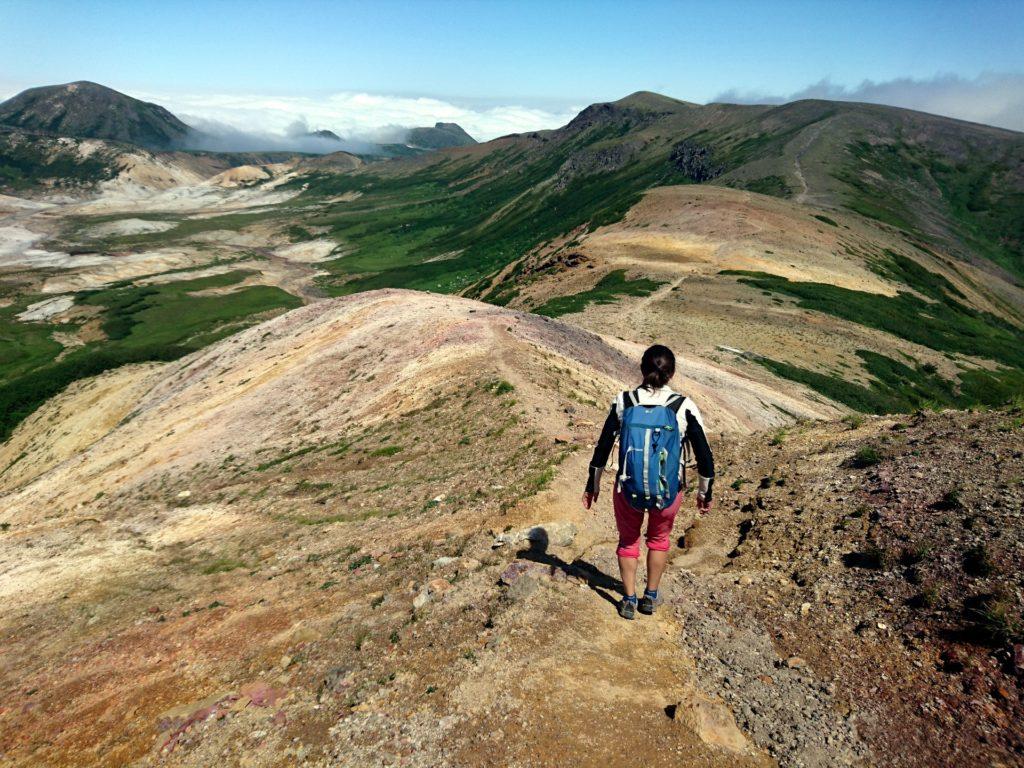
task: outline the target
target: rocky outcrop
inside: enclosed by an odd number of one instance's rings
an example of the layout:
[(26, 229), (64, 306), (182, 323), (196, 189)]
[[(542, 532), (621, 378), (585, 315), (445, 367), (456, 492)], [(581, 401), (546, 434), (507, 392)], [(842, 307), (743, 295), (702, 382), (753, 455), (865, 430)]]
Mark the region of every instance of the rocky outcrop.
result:
[(688, 139), (679, 142), (673, 146), (670, 157), (670, 161), (675, 170), (681, 173), (689, 180), (696, 183), (702, 183), (715, 178), (724, 172), (724, 167), (714, 163), (711, 149)]
[(621, 169), (635, 160), (644, 149), (645, 142), (628, 142), (609, 146), (589, 147), (571, 155), (558, 170), (553, 188), (557, 191), (564, 191), (576, 178), (599, 174), (612, 173)]

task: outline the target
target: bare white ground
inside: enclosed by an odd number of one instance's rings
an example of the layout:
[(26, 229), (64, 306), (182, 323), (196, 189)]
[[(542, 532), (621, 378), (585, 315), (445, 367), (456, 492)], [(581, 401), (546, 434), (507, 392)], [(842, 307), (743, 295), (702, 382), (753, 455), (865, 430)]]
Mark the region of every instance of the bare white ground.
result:
[(27, 322), (43, 321), (67, 311), (74, 305), (74, 296), (58, 296), (28, 305), (26, 310), (16, 315), (17, 319)]
[(169, 231), (177, 226), (177, 222), (156, 221), (133, 218), (129, 218), (96, 225), (88, 230), (87, 234), (95, 237), (118, 236), (153, 233)]

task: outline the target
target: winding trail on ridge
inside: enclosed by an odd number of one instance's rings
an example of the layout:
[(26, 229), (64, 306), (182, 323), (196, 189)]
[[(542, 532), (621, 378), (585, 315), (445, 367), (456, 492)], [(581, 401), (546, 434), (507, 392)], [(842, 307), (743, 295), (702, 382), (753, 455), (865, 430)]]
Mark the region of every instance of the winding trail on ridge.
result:
[(817, 123), (809, 128), (803, 135), (801, 144), (796, 150), (794, 157), (794, 172), (801, 186), (801, 191), (796, 195), (795, 202), (802, 204), (807, 204), (810, 190), (803, 172), (801, 161), (803, 157), (809, 150), (811, 146), (818, 138), (823, 127), (829, 120), (825, 120)]

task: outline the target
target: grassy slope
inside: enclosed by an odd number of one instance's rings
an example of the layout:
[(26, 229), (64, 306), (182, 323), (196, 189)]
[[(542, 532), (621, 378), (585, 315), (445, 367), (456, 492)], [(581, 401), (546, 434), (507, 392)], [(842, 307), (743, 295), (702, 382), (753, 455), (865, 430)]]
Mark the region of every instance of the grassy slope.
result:
[(790, 297), (799, 307), (829, 314), (857, 324), (868, 326), (947, 354), (985, 358), (997, 364), (995, 371), (963, 366), (957, 385), (939, 375), (932, 366), (904, 363), (863, 349), (858, 353), (873, 381), (867, 387), (836, 376), (810, 371), (778, 360), (762, 359), (761, 363), (778, 375), (797, 381), (855, 409), (878, 413), (905, 411), (932, 404), (962, 407), (980, 404), (1000, 405), (1024, 392), (1024, 332), (1002, 319), (966, 306), (961, 293), (942, 276), (928, 271), (906, 256), (890, 251), (873, 266), (876, 271), (911, 288), (914, 292), (900, 291), (895, 298), (813, 282), (793, 282), (777, 276), (754, 272), (726, 271), (756, 289)]
[(48, 184), (60, 187), (72, 187), (92, 184), (112, 178), (116, 175), (116, 150), (100, 151), (86, 158), (80, 157), (74, 146), (61, 146), (56, 139), (0, 130), (0, 191), (7, 190), (15, 193)]
[(5, 343), (0, 346), (0, 440), (6, 440), (15, 426), (44, 401), (74, 381), (129, 363), (156, 360), (173, 360), (268, 316), (272, 311), (297, 307), (301, 300), (277, 288), (265, 286), (245, 287), (223, 295), (194, 296), (192, 292), (233, 285), (247, 276), (245, 272), (238, 271), (210, 277), (152, 286), (123, 285), (78, 295), (80, 303), (103, 307), (103, 328), (109, 340), (90, 343), (57, 360), (63, 348), (49, 336), (56, 330), (73, 330), (74, 326), (47, 324), (24, 324), (12, 318), (26, 301), (0, 311), (0, 332)]
[[(341, 173), (314, 172), (291, 183), (304, 189), (297, 198), (271, 211), (184, 220), (172, 231), (112, 238), (99, 246), (126, 249), (155, 246), (211, 229), (239, 229), (266, 218), (305, 228), (320, 227), (346, 246), (346, 256), (327, 263), (323, 286), (332, 296), (390, 286), (463, 293), (503, 304), (516, 294), (517, 269), (496, 288), (489, 283), (496, 274), (544, 244), (620, 219), (645, 191), (658, 185), (694, 183), (696, 171), (675, 161), (672, 150), (682, 142), (706, 150), (707, 168), (717, 175), (711, 182), (784, 196), (793, 194), (792, 151), (811, 132), (830, 137), (827, 164), (835, 187), (821, 189), (838, 204), (904, 230), (912, 239), (991, 261), (1019, 276), (1023, 217), (1019, 166), (1024, 140), (1012, 134), (888, 108), (809, 101), (774, 107), (719, 105), (699, 107), (651, 94), (636, 94), (613, 104), (591, 106), (563, 129), (500, 140), (487, 145)], [(821, 310), (942, 350), (986, 356), (1020, 371), (1020, 330), (971, 309), (945, 289), (929, 293), (904, 264), (901, 273), (887, 275), (917, 290), (892, 300), (823, 286), (796, 285), (768, 276), (747, 276), (747, 280)], [(148, 352), (157, 357), (187, 342), (189, 349), (215, 336), (223, 324), (294, 301), (270, 289), (248, 289), (230, 300), (209, 302), (159, 289), (159, 305), (132, 315), (152, 335), (131, 332), (108, 347), (118, 360)], [(58, 350), (48, 336), (54, 328), (12, 328), (11, 310), (1, 316), (13, 345), (0, 353), (0, 382), (47, 369)], [(593, 290), (547, 302), (539, 311), (554, 315), (654, 288), (624, 275), (607, 275)], [(104, 294), (108, 315), (133, 301), (158, 301), (147, 289), (118, 289)], [(890, 365), (886, 387), (909, 396), (915, 391), (905, 371), (896, 377)], [(960, 391), (983, 392), (993, 382), (969, 383), (981, 373), (964, 372)], [(86, 178), (102, 177), (106, 170), (84, 165), (66, 172)], [(779, 363), (776, 371), (805, 381), (811, 372), (791, 371)], [(27, 171), (9, 161), (11, 179), (26, 178)], [(894, 401), (864, 403), (868, 410), (888, 409)], [(69, 360), (97, 353), (98, 345), (70, 355)], [(944, 305), (940, 318), (929, 314), (929, 302)], [(346, 193), (360, 193), (356, 200), (325, 202)], [(999, 392), (1013, 383), (1002, 373)]]
[(848, 187), (843, 203), (852, 210), (904, 230), (920, 234), (929, 226), (939, 226), (961, 250), (991, 260), (1019, 279), (1024, 277), (1024, 190), (1018, 169), (1024, 165), (1024, 140), (1009, 144), (988, 155), (969, 145), (959, 159), (918, 142), (909, 141), (899, 129), (891, 142), (874, 144), (865, 137), (853, 140), (847, 145), (848, 163), (837, 167), (834, 175)]

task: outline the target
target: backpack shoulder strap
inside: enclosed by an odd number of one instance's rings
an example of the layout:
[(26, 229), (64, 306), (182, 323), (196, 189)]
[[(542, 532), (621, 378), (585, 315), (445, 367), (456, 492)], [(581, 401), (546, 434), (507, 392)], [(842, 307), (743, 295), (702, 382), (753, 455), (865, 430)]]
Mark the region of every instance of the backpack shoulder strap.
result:
[(678, 415), (680, 409), (686, 398), (685, 396), (675, 393), (666, 404), (666, 406)]
[(623, 392), (623, 409), (635, 406), (639, 403), (638, 393), (634, 391), (627, 391), (629, 390)]

